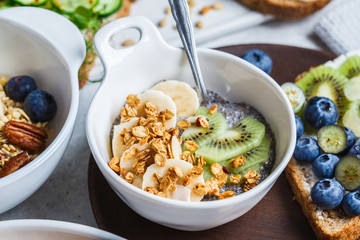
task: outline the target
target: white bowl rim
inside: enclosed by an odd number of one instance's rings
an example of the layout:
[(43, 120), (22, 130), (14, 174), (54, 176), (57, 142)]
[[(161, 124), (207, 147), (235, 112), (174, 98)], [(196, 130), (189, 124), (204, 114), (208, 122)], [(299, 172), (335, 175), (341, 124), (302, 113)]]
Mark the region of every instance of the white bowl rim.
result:
[(51, 231), (52, 230), (61, 231), (69, 233), (87, 235), (92, 237), (103, 238), (110, 238), (116, 240), (124, 239), (123, 238), (109, 232), (96, 228), (90, 226), (84, 225), (77, 223), (68, 222), (56, 220), (34, 219), (17, 219), (15, 220), (10, 220), (0, 221), (0, 230), (13, 230), (17, 231), (22, 230), (47, 230)]
[[(13, 173), (0, 179), (0, 188), (18, 180), (33, 171), (37, 168), (53, 154), (65, 140), (69, 133), (71, 135), (72, 127), (76, 119), (79, 103), (79, 91), (77, 78), (77, 71), (75, 75), (71, 70), (67, 63), (64, 66), (67, 70), (71, 85), (71, 95), (72, 97), (69, 110), (65, 122), (62, 127), (60, 131), (49, 146), (37, 157), (32, 161), (25, 166), (19, 169)], [(66, 63), (65, 59), (59, 50), (50, 42), (40, 34), (32, 31), (25, 26), (17, 23), (7, 19), (5, 22), (33, 36), (46, 45), (51, 50), (60, 58), (61, 58), (62, 62)], [(4, 21), (4, 19), (0, 17), (0, 21)], [(75, 78), (75, 80), (71, 80)]]
[[(231, 61), (236, 62), (243, 65), (251, 71), (265, 79), (280, 93), (286, 105), (286, 109), (291, 120), (290, 136), (292, 136), (285, 154), (279, 165), (272, 171), (270, 175), (263, 180), (258, 186), (246, 192), (244, 192), (234, 197), (222, 200), (198, 202), (186, 202), (163, 198), (146, 192), (128, 183), (122, 179), (114, 172), (108, 166), (105, 161), (99, 159), (101, 155), (92, 144), (93, 143), (92, 139), (96, 139), (91, 134), (90, 120), (87, 117), (86, 128), (86, 134), (90, 148), (98, 165), (117, 183), (132, 191), (140, 197), (144, 197), (149, 199), (169, 206), (194, 209), (201, 208), (209, 209), (214, 208), (218, 208), (234, 204), (241, 199), (250, 199), (275, 182), (282, 172), (290, 160), (296, 143), (296, 132), (295, 121), (293, 111), (289, 101), (287, 101), (287, 96), (275, 80), (261, 70), (249, 63), (238, 57), (228, 53), (213, 49), (197, 48), (197, 51), (202, 54), (210, 54), (219, 57), (226, 58)], [(102, 90), (108, 80), (106, 72), (104, 78), (104, 79), (93, 99), (90, 105), (88, 115), (92, 109), (92, 105), (97, 96)], [(172, 49), (180, 49), (168, 45), (164, 42), (162, 42)]]

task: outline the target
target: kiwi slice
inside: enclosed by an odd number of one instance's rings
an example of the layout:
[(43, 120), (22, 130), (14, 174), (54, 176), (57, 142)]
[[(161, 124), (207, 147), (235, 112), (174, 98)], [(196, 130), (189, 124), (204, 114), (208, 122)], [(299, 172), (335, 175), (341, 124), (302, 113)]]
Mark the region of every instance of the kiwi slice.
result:
[(348, 100), (353, 101), (360, 99), (360, 75), (356, 77), (351, 78), (349, 82), (345, 84), (343, 91), (345, 96)]
[(312, 69), (299, 80), (296, 83), (304, 92), (306, 99), (306, 101), (315, 96), (326, 97), (330, 99), (335, 103), (338, 108), (340, 117), (343, 113), (343, 108), (346, 101), (344, 94), (343, 89), (345, 85), (349, 80), (342, 74), (337, 70), (330, 67), (326, 67), (322, 65)]
[(360, 159), (354, 156), (348, 155), (340, 159), (340, 160), (336, 166), (335, 171), (335, 177), (338, 182), (340, 182), (345, 189), (350, 191), (354, 190), (360, 186)]
[(260, 122), (256, 120), (251, 116), (247, 116), (240, 121), (235, 127), (229, 129), (223, 133), (217, 138), (210, 141), (199, 147), (199, 149), (195, 152), (196, 156), (203, 156), (207, 163), (211, 163), (220, 162), (238, 156), (247, 152), (259, 146), (265, 134), (265, 126)]
[(245, 161), (244, 165), (235, 169), (229, 164), (229, 160), (223, 161), (222, 165), (226, 167), (231, 173), (244, 175), (245, 174), (250, 170), (255, 170), (256, 172), (260, 172), (262, 164), (267, 161), (269, 157), (270, 143), (271, 143), (269, 138), (265, 136), (262, 141), (260, 145), (256, 148), (242, 155), (241, 156), (245, 157)]
[[(235, 169), (232, 166), (229, 162), (231, 159), (226, 160), (219, 163), (219, 164), (223, 166), (231, 173), (237, 175), (235, 174), (239, 174), (243, 175), (245, 174), (250, 170), (255, 170), (256, 172), (260, 172), (262, 167), (263, 163), (267, 161), (269, 157), (269, 152), (271, 143), (270, 139), (266, 135), (259, 146), (251, 150), (244, 154), (240, 155), (246, 158), (244, 165)], [(209, 179), (214, 176), (211, 172), (210, 168), (212, 164), (207, 164), (203, 166), (204, 172), (203, 176), (205, 180)]]
[(352, 130), (357, 137), (360, 137), (360, 99), (357, 100), (349, 103), (345, 105), (345, 110), (344, 114), (342, 118), (342, 124)]
[(349, 82), (345, 84), (344, 89), (344, 94), (347, 99), (351, 101), (356, 101), (354, 100), (360, 99), (360, 93), (359, 95), (360, 89), (360, 56), (358, 55), (353, 55), (355, 56), (350, 56), (339, 68), (338, 70), (350, 80)]
[(359, 75), (360, 75), (360, 56), (358, 55), (354, 55), (349, 57), (348, 57), (346, 61), (338, 68), (339, 71), (348, 78), (350, 79)]
[(287, 82), (283, 84), (282, 83), (281, 87), (287, 96), (293, 109), (294, 113), (297, 113), (301, 111), (304, 105), (305, 101), (305, 97), (304, 93), (300, 87), (295, 84), (291, 82)]
[(207, 163), (206, 165), (203, 165), (203, 177), (205, 181), (206, 181), (211, 178), (214, 177), (214, 176), (211, 171), (211, 164)]
[(319, 129), (317, 140), (318, 144), (324, 152), (336, 154), (341, 152), (346, 148), (347, 140), (347, 134), (343, 126), (337, 125), (328, 125), (323, 127)]
[(213, 114), (209, 114), (209, 109), (205, 107), (199, 107), (195, 114), (196, 116), (200, 115), (206, 117), (209, 123), (209, 128), (198, 127), (194, 124), (189, 128), (184, 131), (181, 137), (183, 143), (187, 140), (190, 140), (196, 142), (199, 147), (210, 140), (216, 138), (225, 132), (227, 128), (227, 125), (226, 120), (223, 114), (219, 112), (218, 111)]

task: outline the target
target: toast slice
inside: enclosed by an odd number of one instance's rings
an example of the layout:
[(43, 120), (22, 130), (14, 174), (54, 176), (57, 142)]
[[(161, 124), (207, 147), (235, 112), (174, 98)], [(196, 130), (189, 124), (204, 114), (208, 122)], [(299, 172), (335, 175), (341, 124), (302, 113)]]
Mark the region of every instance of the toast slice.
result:
[(309, 223), (318, 239), (323, 240), (354, 240), (360, 238), (360, 216), (354, 217), (350, 217), (346, 215), (340, 207), (334, 210), (322, 210), (312, 202), (310, 195), (311, 188), (318, 180), (316, 176), (313, 173), (311, 164), (300, 164), (294, 159), (291, 160), (285, 170), (286, 177), (295, 195), (295, 198), (301, 207), (303, 212), (307, 218)]
[(319, 10), (329, 3), (332, 0), (239, 0), (241, 3), (250, 8), (258, 11), (265, 14), (269, 14), (273, 15), (278, 18), (290, 20), (295, 19), (299, 19), (307, 16)]

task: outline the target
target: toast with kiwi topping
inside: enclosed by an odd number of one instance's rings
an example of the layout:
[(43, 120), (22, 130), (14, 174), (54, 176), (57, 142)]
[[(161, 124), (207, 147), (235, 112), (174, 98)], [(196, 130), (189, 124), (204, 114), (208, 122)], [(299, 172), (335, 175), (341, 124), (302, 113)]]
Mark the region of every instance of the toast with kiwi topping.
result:
[(270, 14), (278, 18), (290, 20), (295, 19), (299, 19), (307, 16), (319, 10), (328, 4), (332, 0), (239, 0), (241, 3), (250, 8), (258, 11), (265, 14)]
[[(295, 81), (298, 86), (303, 90), (307, 100), (314, 96), (323, 96), (333, 100), (339, 109), (340, 117), (336, 123), (347, 127), (352, 130), (357, 137), (359, 137), (359, 128), (360, 114), (359, 116), (360, 95), (356, 94), (360, 86), (358, 79), (360, 76), (360, 51), (354, 51), (339, 57), (320, 66), (314, 67), (307, 72), (299, 74)], [(286, 177), (294, 193), (295, 197), (314, 232), (318, 239), (358, 239), (360, 236), (360, 216), (350, 216), (346, 214), (341, 205), (331, 210), (326, 210), (321, 208), (314, 203), (311, 197), (311, 191), (315, 183), (320, 180), (315, 175), (311, 163), (300, 163), (293, 158), (289, 163), (285, 170)], [(338, 155), (343, 163), (345, 158), (353, 158), (360, 162), (355, 156), (347, 157), (346, 153), (339, 153)], [(358, 185), (350, 188), (348, 184), (341, 183), (346, 190), (350, 192), (357, 189)], [(339, 175), (337, 169), (334, 176), (337, 181), (341, 182), (341, 170)], [(349, 167), (351, 164), (341, 165), (337, 164), (338, 170), (345, 166)], [(306, 128), (306, 120), (304, 124), (308, 134), (313, 132)], [(343, 172), (347, 174), (348, 170)], [(344, 119), (345, 114), (348, 116)]]

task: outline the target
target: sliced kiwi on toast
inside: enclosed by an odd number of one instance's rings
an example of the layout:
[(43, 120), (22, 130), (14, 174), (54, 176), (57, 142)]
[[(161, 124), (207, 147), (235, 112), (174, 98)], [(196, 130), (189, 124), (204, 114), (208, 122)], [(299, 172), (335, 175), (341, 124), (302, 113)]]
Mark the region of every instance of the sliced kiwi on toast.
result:
[(287, 96), (293, 109), (293, 112), (296, 113), (300, 112), (303, 108), (305, 101), (305, 96), (301, 88), (295, 84), (291, 82), (287, 82), (283, 84), (282, 83), (281, 87)]
[(350, 79), (359, 75), (360, 75), (360, 56), (358, 55), (354, 55), (349, 57), (348, 57), (346, 61), (338, 68), (339, 71), (348, 78)]
[(340, 160), (336, 166), (335, 171), (335, 177), (337, 181), (341, 183), (341, 184), (346, 190), (350, 190), (351, 191), (357, 189), (360, 185), (360, 159), (354, 156), (348, 155), (347, 155), (340, 159)]
[(346, 148), (347, 140), (347, 134), (344, 127), (343, 127), (339, 125), (328, 125), (319, 129), (317, 139), (318, 144), (324, 152), (329, 153), (336, 154), (342, 152)]
[(345, 96), (348, 100), (353, 101), (360, 99), (360, 75), (357, 76), (352, 78), (349, 82), (345, 84), (343, 91)]
[(190, 140), (195, 142), (199, 147), (212, 139), (216, 138), (225, 132), (227, 128), (227, 123), (225, 118), (223, 114), (217, 111), (213, 114), (209, 114), (209, 109), (205, 107), (199, 107), (195, 114), (196, 116), (200, 115), (206, 117), (209, 123), (209, 128), (198, 127), (194, 124), (189, 128), (184, 131), (181, 137), (182, 141)]
[(360, 99), (357, 100), (352, 102), (347, 103), (345, 106), (344, 113), (342, 119), (342, 125), (352, 130), (357, 137), (360, 137)]
[(209, 141), (204, 144), (195, 152), (196, 156), (202, 156), (205, 158), (206, 162), (211, 164), (216, 162), (220, 162), (238, 156), (247, 152), (259, 146), (260, 145), (265, 134), (265, 126), (260, 122), (256, 120), (251, 116), (247, 116), (240, 121), (235, 127), (229, 129), (223, 133), (218, 137)]
[(355, 55), (351, 56), (340, 66), (338, 70), (350, 80), (349, 82), (345, 84), (344, 89), (344, 94), (347, 99), (351, 101), (356, 101), (354, 100), (360, 99), (360, 56), (358, 55)]
[(341, 115), (342, 117), (344, 104), (346, 103), (346, 99), (344, 95), (343, 89), (345, 85), (350, 79), (347, 78), (337, 70), (330, 67), (326, 67), (322, 65), (312, 69), (301, 77), (296, 83), (303, 91), (307, 100), (315, 96), (326, 97), (330, 99), (335, 103), (338, 108), (340, 117)]

